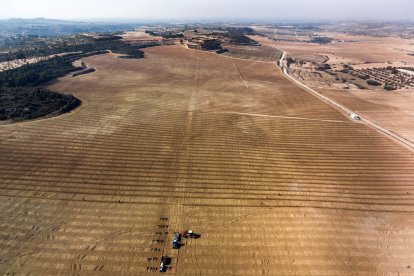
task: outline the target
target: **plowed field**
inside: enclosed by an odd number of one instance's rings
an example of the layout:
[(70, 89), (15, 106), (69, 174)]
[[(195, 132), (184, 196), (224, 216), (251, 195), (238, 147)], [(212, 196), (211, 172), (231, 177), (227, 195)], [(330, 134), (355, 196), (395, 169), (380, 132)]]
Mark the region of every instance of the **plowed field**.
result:
[[(49, 89), (70, 93), (83, 100), (83, 105), (70, 113), (50, 119), (0, 126), (0, 273), (50, 275), (90, 274), (96, 271), (116, 275), (142, 275), (158, 267), (161, 254), (172, 257), (171, 267), (166, 274), (187, 275), (306, 275), (414, 273), (414, 169), (414, 157), (412, 152), (360, 123), (353, 122), (331, 107), (287, 80), (273, 63), (245, 61), (173, 46), (145, 48), (146, 58), (139, 60), (119, 59), (110, 54), (86, 58), (86, 63), (98, 71), (75, 78), (64, 77)], [(190, 228), (200, 233), (202, 238), (186, 240), (179, 250), (170, 249), (173, 230), (183, 231)]]

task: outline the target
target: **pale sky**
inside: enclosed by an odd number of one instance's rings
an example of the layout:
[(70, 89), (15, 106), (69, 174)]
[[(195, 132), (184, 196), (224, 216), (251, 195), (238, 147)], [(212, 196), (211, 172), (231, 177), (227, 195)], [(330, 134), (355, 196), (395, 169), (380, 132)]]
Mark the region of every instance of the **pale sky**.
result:
[(139, 20), (152, 19), (156, 20), (163, 19), (247, 19), (280, 20), (290, 19), (295, 20), (341, 20), (346, 19), (369, 20), (414, 20), (414, 0), (62, 0), (0, 0), (0, 18), (26, 18), (43, 17), (57, 19), (132, 19)]

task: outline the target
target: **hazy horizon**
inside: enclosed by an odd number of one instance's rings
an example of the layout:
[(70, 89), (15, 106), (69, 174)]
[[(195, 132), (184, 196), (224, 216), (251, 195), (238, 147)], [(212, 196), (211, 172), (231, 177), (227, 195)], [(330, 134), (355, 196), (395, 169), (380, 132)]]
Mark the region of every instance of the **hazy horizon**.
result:
[(216, 0), (202, 1), (195, 2), (188, 0), (165, 1), (159, 0), (143, 0), (138, 2), (133, 0), (92, 0), (86, 1), (74, 0), (66, 2), (47, 0), (30, 1), (26, 0), (3, 0), (0, 11), (0, 19), (15, 18), (37, 18), (41, 17), (68, 20), (91, 20), (95, 19), (120, 21), (125, 20), (160, 20), (219, 20), (223, 19), (238, 20), (269, 20), (292, 21), (296, 20), (303, 21), (361, 20), (390, 21), (413, 21), (414, 0), (386, 0), (382, 1), (368, 0), (316, 0), (310, 1), (306, 0), (280, 1), (265, 0), (258, 2), (244, 0), (240, 1), (230, 0), (225, 2)]

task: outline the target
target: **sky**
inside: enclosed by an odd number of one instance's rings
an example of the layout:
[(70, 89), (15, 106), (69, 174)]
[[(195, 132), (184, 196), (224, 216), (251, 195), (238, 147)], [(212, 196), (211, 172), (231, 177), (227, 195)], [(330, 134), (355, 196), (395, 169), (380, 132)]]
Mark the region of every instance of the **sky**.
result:
[(42, 17), (56, 19), (101, 19), (158, 20), (168, 19), (183, 20), (234, 19), (257, 20), (257, 19), (278, 21), (285, 20), (378, 20), (384, 21), (391, 20), (414, 20), (414, 0), (62, 0), (0, 0), (0, 18), (33, 18)]

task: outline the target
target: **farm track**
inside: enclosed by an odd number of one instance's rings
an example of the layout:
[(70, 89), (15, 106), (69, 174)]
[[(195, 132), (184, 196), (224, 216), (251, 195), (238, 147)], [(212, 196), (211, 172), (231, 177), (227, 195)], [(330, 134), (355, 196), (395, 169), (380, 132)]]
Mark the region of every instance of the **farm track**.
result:
[[(285, 79), (280, 72), (275, 72), (274, 64), (225, 58), (215, 55), (172, 46), (146, 49), (146, 58), (142, 60), (121, 60), (109, 55), (91, 57), (86, 61), (98, 71), (75, 79), (67, 77), (53, 85), (53, 89), (72, 93), (84, 101), (82, 107), (66, 115), (50, 119), (0, 127), (0, 273), (89, 274), (99, 271), (109, 274), (147, 274), (148, 267), (158, 267), (159, 263), (151, 259), (167, 254), (173, 257), (170, 274), (185, 275), (230, 275), (287, 274), (410, 273), (414, 233), (410, 226), (414, 223), (414, 160), (412, 152), (365, 126), (349, 120), (336, 110)], [(178, 251), (170, 250), (172, 230), (182, 231), (189, 228), (202, 232), (199, 240), (190, 240)], [(160, 217), (168, 217), (168, 228), (163, 228), (160, 235)]]

